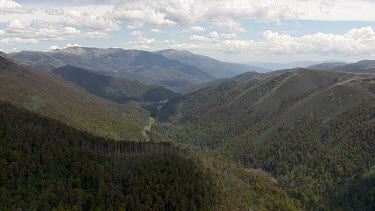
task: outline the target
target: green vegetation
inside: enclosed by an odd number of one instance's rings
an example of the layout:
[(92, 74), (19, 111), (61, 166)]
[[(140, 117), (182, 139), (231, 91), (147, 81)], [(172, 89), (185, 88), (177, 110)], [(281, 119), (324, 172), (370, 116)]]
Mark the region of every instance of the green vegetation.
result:
[[(262, 75), (246, 73), (231, 79), (218, 81), (206, 84), (206, 88), (188, 95), (177, 95), (166, 89), (156, 86), (149, 86), (130, 81), (103, 76), (71, 66), (65, 66), (52, 71), (69, 82), (49, 73), (38, 72), (26, 66), (18, 64), (5, 56), (0, 56), (0, 169), (0, 210), (47, 210), (279, 210), (375, 210), (375, 76), (302, 69), (289, 72), (284, 70), (274, 74)], [(137, 51), (120, 51), (108, 49), (115, 54), (105, 60), (110, 64), (120, 65), (115, 62), (129, 54), (133, 61), (123, 61), (138, 67), (147, 61), (170, 68), (177, 65), (187, 72), (188, 67), (172, 61), (165, 64), (148, 53)], [(98, 57), (102, 50), (73, 48), (67, 50), (85, 57)], [(53, 60), (46, 67), (60, 62)], [(171, 87), (177, 81), (169, 81)]]
[(152, 138), (169, 141), (186, 146), (197, 147), (217, 158), (235, 163), (248, 168), (262, 169), (272, 174), (292, 198), (297, 199), (300, 207), (308, 209), (373, 209), (374, 185), (373, 174), (369, 174), (375, 163), (375, 100), (372, 88), (375, 80), (374, 76), (358, 75), (301, 69), (297, 71), (270, 76), (264, 79), (250, 77), (239, 80), (226, 80), (219, 84), (191, 94), (175, 106), (175, 115), (169, 116), (169, 122), (154, 124)]
[(158, 102), (166, 100), (176, 95), (176, 94), (169, 90), (165, 88), (159, 86), (153, 85), (145, 85), (135, 81), (131, 81), (126, 79), (120, 78), (115, 78), (107, 76), (100, 75), (90, 71), (76, 67), (68, 65), (68, 66), (59, 67), (51, 71), (53, 73), (60, 76), (66, 80), (75, 84), (83, 88), (89, 92), (100, 97), (119, 103), (124, 103), (130, 101), (153, 102)]
[(145, 137), (148, 142), (149, 140), (149, 136), (148, 134), (150, 133), (152, 125), (155, 123), (155, 119), (151, 117), (150, 116), (149, 124), (145, 126), (144, 131), (142, 132)]
[(0, 98), (14, 103), (28, 109), (49, 117), (56, 119), (82, 130), (90, 132), (96, 135), (110, 138), (140, 141), (144, 140), (142, 133), (145, 125), (148, 124), (149, 113), (136, 103), (117, 104), (92, 95), (75, 87), (51, 74), (42, 72), (36, 71), (26, 66), (20, 65), (4, 57), (0, 57)]
[(181, 150), (165, 143), (114, 141), (96, 137), (84, 132), (79, 131), (54, 120), (47, 118), (4, 102), (0, 102), (0, 169), (0, 209), (11, 210), (19, 209), (30, 210), (49, 210), (53, 209), (64, 210), (90, 209), (103, 210), (230, 210), (236, 209), (247, 210), (253, 209), (262, 210), (295, 210), (295, 207), (282, 189), (267, 176), (254, 172), (241, 169), (232, 165), (210, 159), (196, 152), (189, 150)]
[(115, 77), (126, 78), (130, 80), (139, 81), (145, 84), (155, 84), (160, 85), (176, 92), (185, 92), (190, 91), (192, 87), (215, 79), (215, 77), (196, 66), (185, 64), (177, 60), (170, 59), (158, 53), (138, 50), (127, 50), (116, 48), (103, 49), (97, 48), (72, 47), (48, 52), (24, 51), (12, 54), (13, 58), (18, 60), (33, 67), (49, 71), (65, 65), (71, 65), (85, 69), (90, 70)]

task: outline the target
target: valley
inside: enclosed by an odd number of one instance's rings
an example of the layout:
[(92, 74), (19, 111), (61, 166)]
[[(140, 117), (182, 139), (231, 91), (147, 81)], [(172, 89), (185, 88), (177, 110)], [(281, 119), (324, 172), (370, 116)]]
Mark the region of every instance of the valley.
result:
[[(85, 209), (134, 210), (140, 209), (177, 210), (316, 210), (372, 209), (375, 186), (375, 132), (375, 78), (367, 61), (360, 71), (355, 68), (345, 71), (337, 70), (345, 64), (327, 64), (315, 65), (316, 69), (300, 68), (264, 73), (252, 72), (254, 67), (225, 63), (189, 53), (168, 50), (151, 53), (118, 49), (73, 48), (49, 52), (22, 52), (9, 55), (2, 54), (0, 58), (0, 141), (1, 168), (6, 170), (0, 174), (0, 207), (8, 209), (48, 209), (55, 208), (74, 209), (81, 206)], [(197, 84), (189, 82), (183, 89), (191, 87), (185, 92), (154, 80), (148, 82), (119, 72), (114, 65), (117, 61), (125, 61), (128, 69), (140, 68), (139, 63), (149, 71), (163, 67), (169, 71), (152, 73), (162, 77), (170, 77), (170, 70), (186, 72), (200, 78)], [(238, 70), (212, 77), (216, 65)], [(350, 67), (357, 67), (360, 63), (344, 65)], [(179, 79), (173, 78), (173, 84), (180, 84)], [(68, 158), (62, 158), (62, 154), (69, 154)], [(26, 193), (28, 198), (19, 198)]]

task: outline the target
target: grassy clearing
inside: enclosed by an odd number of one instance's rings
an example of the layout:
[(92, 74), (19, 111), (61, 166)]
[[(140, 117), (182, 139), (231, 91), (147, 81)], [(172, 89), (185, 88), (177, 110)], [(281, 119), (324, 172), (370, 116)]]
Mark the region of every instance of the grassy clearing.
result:
[(149, 121), (149, 125), (146, 125), (144, 128), (143, 134), (146, 139), (146, 141), (149, 141), (149, 136), (147, 135), (147, 131), (148, 132), (150, 131), (152, 126), (155, 122), (155, 119), (151, 117), (150, 117)]

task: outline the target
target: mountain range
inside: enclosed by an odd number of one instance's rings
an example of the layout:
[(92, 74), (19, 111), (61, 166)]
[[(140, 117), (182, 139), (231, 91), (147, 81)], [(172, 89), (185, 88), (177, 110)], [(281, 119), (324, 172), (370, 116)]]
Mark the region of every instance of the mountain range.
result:
[(132, 50), (73, 47), (49, 52), (25, 51), (8, 55), (0, 53), (0, 168), (0, 209), (62, 209), (187, 210), (373, 210), (375, 193), (375, 79), (373, 61), (362, 61), (353, 64), (325, 63), (303, 68), (286, 69), (264, 73), (250, 71), (252, 67), (223, 62), (184, 51), (167, 50), (152, 52)]
[(295, 61), (297, 62), (283, 63), (277, 63), (257, 62), (246, 62), (245, 64), (251, 65), (263, 68), (266, 70), (261, 72), (268, 72), (272, 71), (285, 69), (302, 68), (310, 68), (310, 66), (322, 64), (338, 63), (342, 63), (345, 64), (345, 62), (337, 61)]
[(31, 110), (43, 115), (59, 120), (67, 124), (92, 133), (96, 135), (109, 137), (115, 139), (124, 139), (138, 141), (145, 139), (140, 133), (143, 131), (144, 126), (148, 123), (148, 112), (142, 109), (141, 106), (133, 103), (119, 104), (97, 97), (76, 86), (61, 79), (53, 74), (42, 72), (21, 64), (11, 59), (5, 55), (0, 55), (0, 81), (1, 85), (0, 94), (0, 98)]
[(261, 68), (251, 66), (221, 62), (217, 60), (183, 51), (169, 50), (155, 52), (151, 52), (136, 50), (127, 50), (116, 48), (105, 49), (76, 47), (69, 47), (71, 48), (60, 49), (48, 52), (26, 51), (10, 54), (13, 58), (26, 64), (42, 70), (49, 71), (62, 66), (70, 65), (96, 72), (97, 73), (114, 77), (119, 77), (139, 81), (146, 84), (153, 84), (160, 85), (177, 92), (189, 92), (194, 86), (217, 79), (228, 77), (232, 77), (241, 73), (251, 71), (259, 71)]
[(301, 69), (297, 69), (263, 78), (244, 74), (232, 79), (228, 79), (188, 95), (174, 106), (168, 106), (175, 108), (168, 120), (155, 126), (155, 132), (165, 140), (184, 146), (201, 148), (211, 156), (248, 167), (262, 169), (272, 174), (292, 198), (296, 199), (308, 210), (369, 208), (373, 206), (372, 199), (375, 188), (374, 132), (375, 128), (375, 76), (371, 75)]
[(365, 60), (355, 63), (348, 64), (336, 63), (332, 63), (317, 65), (309, 67), (309, 68), (316, 69), (326, 70), (343, 72), (362, 73), (375, 73), (375, 61), (373, 60)]
[[(0, 54), (0, 168), (0, 208), (9, 210), (20, 209), (84, 209), (135, 210), (139, 209), (178, 210), (232, 210), (236, 209), (247, 210), (272, 209), (297, 210), (292, 200), (280, 186), (265, 172), (242, 168), (210, 157), (195, 149), (182, 149), (165, 142), (146, 141), (143, 133), (150, 116), (149, 112), (141, 107), (142, 100), (146, 100), (143, 91), (156, 88), (125, 80), (109, 78), (76, 67), (64, 66), (49, 72), (42, 72), (13, 60), (5, 54)], [(118, 98), (107, 100), (96, 96), (108, 92), (96, 92), (91, 85), (98, 80), (98, 86), (110, 89), (118, 89), (138, 99), (139, 103), (126, 101), (121, 103), (114, 103)], [(134, 85), (134, 89), (140, 88), (139, 93), (126, 89)], [(108, 80), (109, 84), (100, 84), (100, 80)], [(76, 80), (71, 76), (77, 74)]]

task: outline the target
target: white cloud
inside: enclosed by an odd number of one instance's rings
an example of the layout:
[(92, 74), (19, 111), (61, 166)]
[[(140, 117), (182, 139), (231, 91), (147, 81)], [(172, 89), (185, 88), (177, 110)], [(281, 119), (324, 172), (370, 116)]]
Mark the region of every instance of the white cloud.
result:
[(65, 26), (58, 23), (50, 22), (39, 21), (35, 21), (28, 23), (23, 22), (16, 19), (11, 21), (7, 24), (6, 28), (0, 31), (0, 39), (2, 44), (16, 44), (37, 43), (41, 41), (59, 41), (76, 38), (81, 39), (99, 39), (108, 38), (111, 36), (105, 32), (95, 31), (90, 31), (86, 32), (71, 26)]
[(164, 26), (183, 25), (181, 26), (191, 25), (195, 23), (209, 23), (227, 27), (231, 30), (236, 31), (245, 31), (239, 22), (244, 19), (251, 19), (259, 21), (272, 22), (278, 22), (287, 18), (294, 18), (298, 17), (298, 11), (292, 11), (287, 4), (275, 4), (275, 2), (267, 0), (229, 0), (225, 1), (219, 0), (209, 0), (205, 1), (197, 0), (175, 1), (164, 0), (156, 1), (150, 1), (143, 0), (139, 1), (130, 1), (120, 3), (114, 7), (113, 12), (114, 18), (118, 20), (124, 20), (136, 24)]
[(160, 33), (160, 29), (150, 29), (151, 32), (156, 33)]
[(370, 26), (367, 27), (355, 28), (343, 34), (330, 34), (320, 33), (310, 34), (298, 37), (294, 37), (287, 34), (281, 34), (268, 30), (263, 33), (263, 40), (259, 41), (247, 40), (240, 39), (236, 34), (221, 34), (215, 31), (211, 32), (205, 36), (193, 35), (189, 38), (193, 43), (199, 45), (201, 49), (215, 51), (228, 52), (257, 54), (280, 55), (307, 55), (311, 54), (324, 55), (338, 55), (342, 56), (361, 55), (370, 55), (375, 53), (375, 30)]
[(375, 33), (372, 27), (369, 26), (356, 29), (353, 29), (341, 35), (335, 34), (316, 33), (316, 34), (305, 35), (300, 37), (294, 37), (284, 34), (281, 35), (275, 32), (269, 31), (264, 32), (263, 35), (265, 39), (264, 44), (271, 52), (286, 54), (297, 54), (301, 53), (305, 54), (318, 53), (324, 55), (351, 55), (370, 54), (375, 52)]
[(200, 26), (193, 26), (189, 29), (191, 29), (191, 31), (197, 32), (201, 32), (206, 31), (206, 29)]
[(138, 37), (143, 36), (143, 32), (139, 31), (132, 31), (130, 34), (133, 36)]
[(67, 44), (63, 47), (63, 49), (71, 47), (81, 47), (81, 45), (77, 44), (78, 43), (74, 44), (69, 43)]
[(83, 36), (84, 38), (91, 39), (104, 39), (111, 38), (111, 37), (108, 33), (102, 32), (85, 32)]
[(224, 28), (227, 28), (232, 31), (245, 32), (247, 32), (246, 31), (242, 25), (242, 24), (237, 21), (223, 17), (218, 17), (220, 18), (214, 18), (213, 20), (213, 24), (216, 26)]
[(22, 14), (31, 12), (29, 11), (31, 10), (27, 10), (21, 6), (21, 5), (16, 2), (12, 0), (0, 0), (0, 14), (16, 13), (20, 13)]
[(190, 40), (197, 41), (213, 42), (217, 42), (221, 40), (232, 40), (237, 39), (239, 38), (237, 34), (233, 33), (228, 34), (224, 33), (219, 33), (215, 31), (213, 31), (211, 32), (205, 36), (195, 35), (190, 36)]
[(138, 26), (131, 25), (127, 25), (127, 28), (130, 29), (136, 29), (137, 27)]
[(185, 30), (182, 31), (185, 32), (203, 32), (207, 30), (203, 27), (199, 26), (191, 26), (191, 27)]
[(119, 25), (116, 21), (103, 17), (90, 14), (76, 10), (71, 10), (69, 11), (68, 11), (63, 19), (63, 23), (69, 26), (83, 27), (92, 30), (117, 31), (121, 29)]
[(53, 45), (55, 46), (51, 46), (47, 49), (51, 51), (59, 49), (59, 46), (57, 46)]
[(25, 44), (38, 43), (38, 41), (36, 39), (30, 38), (10, 37), (12, 38), (8, 38), (0, 39), (0, 44), (8, 45), (21, 44)]
[(48, 8), (47, 8), (44, 10), (46, 14), (50, 15), (59, 16), (65, 15), (65, 13), (66, 13), (64, 9)]
[(124, 4), (121, 4), (115, 7), (113, 13), (114, 18), (118, 20), (125, 20), (134, 23), (138, 25), (151, 24), (149, 25), (165, 26), (176, 25), (176, 22), (172, 21), (165, 17), (166, 15), (151, 8), (137, 4), (136, 2), (128, 2)]

